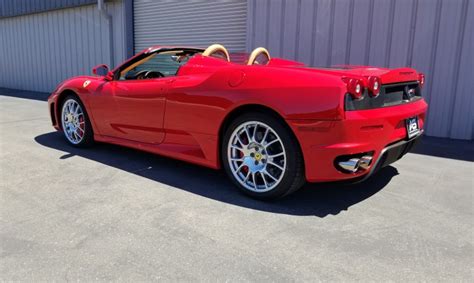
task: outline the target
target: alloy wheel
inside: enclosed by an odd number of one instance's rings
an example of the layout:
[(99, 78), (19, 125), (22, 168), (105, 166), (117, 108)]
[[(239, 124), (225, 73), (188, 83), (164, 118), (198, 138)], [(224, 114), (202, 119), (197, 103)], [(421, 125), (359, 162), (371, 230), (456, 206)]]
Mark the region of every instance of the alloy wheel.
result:
[(83, 110), (80, 104), (76, 100), (72, 99), (69, 99), (63, 104), (61, 118), (63, 131), (65, 135), (69, 142), (76, 145), (80, 143), (83, 139), (85, 135), (85, 118)]
[(282, 181), (287, 165), (287, 158), (285, 148), (283, 142), (276, 132), (271, 127), (264, 123), (259, 121), (248, 121), (238, 126), (232, 133), (228, 143), (227, 150), (229, 166), (234, 177), (242, 186), (251, 191), (258, 192), (266, 192), (275, 188)]

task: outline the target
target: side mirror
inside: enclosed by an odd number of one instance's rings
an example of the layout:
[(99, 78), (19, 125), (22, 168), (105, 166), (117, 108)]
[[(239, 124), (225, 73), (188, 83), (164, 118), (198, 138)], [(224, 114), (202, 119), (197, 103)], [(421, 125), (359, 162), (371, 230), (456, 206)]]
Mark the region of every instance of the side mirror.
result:
[(108, 66), (104, 64), (101, 64), (96, 66), (92, 69), (92, 73), (95, 75), (103, 77), (107, 80), (112, 80), (113, 76), (113, 73), (110, 71), (109, 70)]

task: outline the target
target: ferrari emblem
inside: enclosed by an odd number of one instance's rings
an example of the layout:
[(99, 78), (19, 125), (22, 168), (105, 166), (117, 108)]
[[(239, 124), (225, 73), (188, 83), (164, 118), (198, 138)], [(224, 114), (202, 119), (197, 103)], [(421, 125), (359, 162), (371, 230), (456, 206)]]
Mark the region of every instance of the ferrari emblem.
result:
[(90, 80), (86, 80), (85, 82), (84, 80), (83, 87), (85, 88), (89, 85), (91, 81)]

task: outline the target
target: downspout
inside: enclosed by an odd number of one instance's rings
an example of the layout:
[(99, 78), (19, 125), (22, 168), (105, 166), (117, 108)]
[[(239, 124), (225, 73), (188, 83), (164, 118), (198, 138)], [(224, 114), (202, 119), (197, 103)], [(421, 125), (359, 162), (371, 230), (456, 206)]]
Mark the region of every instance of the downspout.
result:
[(109, 50), (110, 56), (109, 61), (110, 61), (109, 65), (112, 70), (115, 66), (114, 60), (114, 56), (113, 31), (113, 28), (112, 15), (108, 14), (105, 8), (105, 5), (104, 0), (98, 0), (97, 5), (98, 3), (98, 9), (101, 14), (106, 20), (108, 25), (109, 37)]

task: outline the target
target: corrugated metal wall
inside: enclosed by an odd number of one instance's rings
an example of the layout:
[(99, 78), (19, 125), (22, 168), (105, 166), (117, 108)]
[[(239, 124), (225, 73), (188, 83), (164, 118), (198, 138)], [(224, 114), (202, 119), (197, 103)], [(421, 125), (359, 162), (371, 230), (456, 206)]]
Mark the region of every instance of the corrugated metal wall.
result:
[(426, 134), (433, 136), (466, 139), (474, 139), (473, 121), (474, 117), (474, 76), (471, 70), (474, 65), (474, 31), (474, 1), (465, 0), (311, 0), (249, 0), (247, 51), (259, 46), (266, 46), (273, 56), (295, 59), (314, 66), (325, 66), (341, 64), (357, 64), (394, 67), (411, 66), (427, 74), (427, 85), (423, 92), (430, 105)]
[(223, 44), (231, 51), (244, 51), (246, 47), (247, 9), (247, 0), (218, 1), (214, 0), (198, 1), (158, 1), (136, 0), (134, 3), (134, 30), (135, 52), (139, 52), (145, 48), (155, 45), (181, 45), (201, 47), (206, 47), (214, 43), (219, 43)]
[(22, 15), (53, 10), (84, 5), (97, 3), (97, 0), (33, 0), (0, 0), (0, 18), (5, 17), (9, 17)]
[[(0, 19), (0, 86), (5, 87), (48, 92), (52, 91), (58, 83), (69, 77), (82, 74), (91, 74), (92, 67), (101, 63), (110, 64), (109, 33), (107, 22), (97, 9), (97, 5), (89, 5), (74, 8), (70, 8), (14, 17)], [(124, 41), (124, 14), (122, 2), (108, 2), (106, 6), (109, 13), (113, 15), (114, 45), (114, 60), (116, 64), (124, 60), (125, 56)]]

